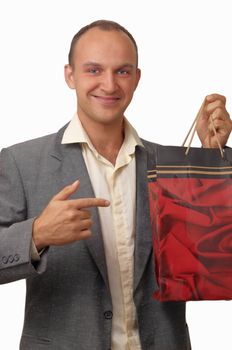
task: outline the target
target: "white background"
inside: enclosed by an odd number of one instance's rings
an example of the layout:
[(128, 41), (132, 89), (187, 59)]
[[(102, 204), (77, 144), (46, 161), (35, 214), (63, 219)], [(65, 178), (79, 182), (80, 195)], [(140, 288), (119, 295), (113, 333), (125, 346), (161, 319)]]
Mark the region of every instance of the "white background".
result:
[[(232, 26), (230, 0), (159, 0), (145, 0), (141, 2), (134, 0), (101, 0), (95, 1), (53, 0), (0, 0), (0, 148), (28, 139), (56, 131), (71, 118), (75, 109), (75, 95), (65, 84), (63, 76), (63, 67), (67, 60), (67, 55), (72, 37), (82, 26), (98, 19), (109, 19), (117, 21), (126, 27), (135, 36), (139, 49), (139, 65), (142, 70), (142, 78), (133, 101), (126, 114), (128, 118), (142, 137), (164, 144), (180, 145), (184, 138), (206, 94), (217, 92), (227, 96), (227, 108), (231, 112), (232, 102), (232, 55), (231, 44)], [(232, 350), (231, 331), (231, 320), (232, 306), (231, 302), (191, 302), (187, 304), (187, 316), (192, 342), (193, 350)], [(0, 286), (0, 350), (17, 350), (23, 321), (24, 297), (25, 290), (24, 280), (7, 285)]]

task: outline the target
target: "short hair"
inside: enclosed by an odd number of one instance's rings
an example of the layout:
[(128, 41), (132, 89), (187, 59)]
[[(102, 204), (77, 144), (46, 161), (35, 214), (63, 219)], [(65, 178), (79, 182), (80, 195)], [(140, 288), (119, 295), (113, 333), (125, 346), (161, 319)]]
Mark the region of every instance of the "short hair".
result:
[(73, 59), (75, 46), (80, 37), (89, 30), (93, 28), (98, 28), (105, 31), (120, 31), (125, 33), (133, 43), (136, 53), (136, 67), (138, 64), (138, 48), (135, 40), (131, 33), (125, 28), (118, 23), (113, 21), (105, 20), (97, 20), (81, 28), (74, 36), (71, 42), (71, 44), (68, 56), (68, 61), (71, 66), (73, 65)]

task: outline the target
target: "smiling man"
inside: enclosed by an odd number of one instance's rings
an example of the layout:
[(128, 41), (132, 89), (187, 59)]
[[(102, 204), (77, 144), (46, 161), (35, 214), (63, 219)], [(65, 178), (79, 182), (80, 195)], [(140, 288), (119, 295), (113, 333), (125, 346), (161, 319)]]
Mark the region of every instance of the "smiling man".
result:
[(137, 49), (131, 39), (125, 32), (117, 30), (102, 30), (101, 28), (95, 27), (88, 31), (77, 40), (77, 36), (74, 40), (75, 42), (75, 49), (70, 60), (70, 64), (65, 66), (65, 75), (66, 81), (69, 87), (76, 90), (78, 104), (77, 105), (77, 112), (79, 119), (93, 144), (100, 154), (110, 161), (115, 164), (118, 153), (124, 138), (123, 131), (124, 113), (132, 98), (140, 78), (140, 71), (137, 66)]
[[(127, 30), (115, 22), (101, 20), (84, 27), (74, 36), (69, 53), (69, 63), (65, 67), (65, 79), (69, 87), (76, 91), (77, 101), (76, 113), (71, 121), (57, 133), (10, 147), (1, 151), (0, 168), (0, 283), (6, 283), (26, 277), (27, 287), (24, 327), (20, 345), (20, 350), (110, 350), (190, 350), (190, 343), (185, 318), (185, 304), (181, 302), (158, 302), (152, 298), (155, 288), (151, 233), (147, 187), (147, 158), (155, 149), (155, 144), (141, 140), (123, 114), (131, 101), (140, 78), (137, 47), (133, 38)], [(225, 97), (218, 95), (211, 95), (206, 98), (200, 115), (201, 125), (200, 135), (202, 142), (215, 146), (214, 136), (208, 126), (209, 116), (213, 116), (220, 142), (224, 147), (231, 130), (231, 122), (225, 107)]]

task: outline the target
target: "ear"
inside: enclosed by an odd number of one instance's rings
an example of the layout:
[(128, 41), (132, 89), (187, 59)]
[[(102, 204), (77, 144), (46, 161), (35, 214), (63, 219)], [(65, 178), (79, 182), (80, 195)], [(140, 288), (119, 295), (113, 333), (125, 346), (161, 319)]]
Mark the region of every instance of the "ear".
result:
[(72, 69), (71, 65), (67, 64), (64, 67), (64, 72), (65, 80), (70, 89), (75, 89), (75, 85), (73, 73), (73, 67)]
[(141, 75), (141, 71), (138, 67), (136, 70), (136, 76), (135, 87), (135, 91), (137, 87), (140, 80)]

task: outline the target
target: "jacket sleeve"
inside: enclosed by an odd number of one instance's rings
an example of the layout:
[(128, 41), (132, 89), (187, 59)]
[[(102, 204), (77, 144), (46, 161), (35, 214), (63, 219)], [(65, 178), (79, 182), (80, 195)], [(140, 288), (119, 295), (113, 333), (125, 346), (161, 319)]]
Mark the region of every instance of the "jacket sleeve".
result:
[(36, 274), (44, 272), (46, 268), (47, 258), (47, 251), (42, 254), (39, 262), (31, 262), (31, 253), (32, 229), (34, 218), (27, 218), (27, 200), (25, 191), (23, 186), (23, 182), (17, 165), (9, 149), (2, 149), (0, 156), (0, 284), (6, 283), (29, 277)]

